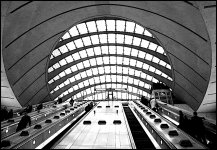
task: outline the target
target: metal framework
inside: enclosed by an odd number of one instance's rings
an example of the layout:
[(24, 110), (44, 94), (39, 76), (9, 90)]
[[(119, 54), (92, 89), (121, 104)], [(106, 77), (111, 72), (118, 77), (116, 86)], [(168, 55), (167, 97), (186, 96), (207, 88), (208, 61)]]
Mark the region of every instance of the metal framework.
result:
[(86, 21), (74, 26), (68, 31), (64, 35), (56, 46), (50, 57), (48, 72), (48, 82), (52, 97), (55, 99), (62, 98), (67, 101), (72, 97), (75, 99), (95, 92), (95, 88), (105, 89), (114, 88), (125, 88), (129, 89), (129, 93), (139, 93), (148, 97), (150, 97), (150, 88), (152, 83), (163, 82), (170, 87), (172, 86), (172, 76), (171, 67), (165, 52), (156, 39), (143, 27), (131, 21), (109, 18), (97, 19)]

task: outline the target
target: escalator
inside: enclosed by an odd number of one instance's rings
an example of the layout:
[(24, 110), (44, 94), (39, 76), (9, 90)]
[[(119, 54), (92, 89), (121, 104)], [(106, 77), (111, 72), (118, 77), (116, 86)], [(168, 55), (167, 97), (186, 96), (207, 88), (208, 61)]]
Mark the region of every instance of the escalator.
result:
[(129, 107), (125, 105), (123, 105), (124, 113), (125, 111), (126, 116), (131, 132), (137, 149), (155, 149), (155, 148), (151, 141), (140, 124)]

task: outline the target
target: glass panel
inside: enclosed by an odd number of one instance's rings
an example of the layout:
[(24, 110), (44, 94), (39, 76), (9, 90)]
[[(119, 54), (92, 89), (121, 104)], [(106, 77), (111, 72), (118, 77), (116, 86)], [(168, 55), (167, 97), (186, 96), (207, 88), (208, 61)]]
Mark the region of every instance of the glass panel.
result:
[(117, 57), (117, 64), (122, 64), (122, 61), (123, 57)]
[(109, 46), (109, 53), (112, 54), (116, 54), (116, 47), (114, 46)]
[(122, 73), (122, 67), (118, 66), (117, 67), (117, 73)]
[(132, 56), (137, 57), (138, 53), (138, 50), (134, 49), (132, 49), (131, 54)]
[(103, 64), (103, 62), (102, 57), (98, 57), (97, 59), (96, 57), (97, 65), (99, 65)]
[(153, 56), (147, 53), (145, 59), (151, 61)]
[(74, 72), (77, 71), (77, 67), (74, 65), (75, 66), (71, 66), (71, 70)]
[(137, 65), (136, 64), (136, 60), (135, 59), (131, 59), (130, 61), (130, 65), (133, 66)]
[(90, 59), (91, 66), (95, 66), (96, 65), (96, 61), (95, 58), (91, 58), (93, 59)]
[(110, 60), (111, 64), (116, 64), (116, 57), (112, 56), (111, 55)]
[(83, 62), (85, 67), (90, 67), (90, 64), (88, 60), (84, 61)]
[(155, 57), (154, 56), (152, 61), (156, 63), (157, 63), (161, 60), (159, 58)]
[(88, 56), (94, 56), (94, 53), (93, 48), (88, 48), (90, 49), (86, 49)]
[(164, 61), (160, 60), (159, 64), (163, 66), (167, 65), (166, 64)]
[(169, 77), (164, 73), (162, 73), (161, 76), (163, 76), (165, 78)]
[(119, 46), (115, 47), (117, 48), (117, 54), (123, 54), (123, 47)]
[(77, 48), (83, 47), (83, 44), (81, 39), (78, 39), (74, 41), (75, 44)]
[(139, 51), (138, 57), (140, 58), (144, 58), (146, 54), (145, 52), (141, 51)]
[(90, 37), (93, 44), (94, 45), (95, 44), (99, 44), (99, 40), (98, 35), (94, 35), (90, 36)]
[(157, 68), (155, 73), (159, 75), (161, 74), (161, 70), (160, 72)]
[(115, 20), (106, 20), (107, 27), (107, 31), (115, 31)]
[(133, 41), (133, 45), (138, 46), (140, 45), (141, 39), (136, 37), (134, 37)]
[(56, 57), (60, 55), (61, 55), (60, 51), (57, 49), (53, 51), (52, 54), (52, 55)]
[(61, 72), (59, 75), (61, 78), (66, 75), (65, 72)]
[(164, 52), (163, 48), (160, 46), (158, 46), (157, 51), (159, 53), (163, 54)]
[(98, 30), (99, 31), (106, 31), (106, 25), (104, 20), (100, 20), (96, 21), (96, 22)]
[(68, 79), (63, 83), (66, 85), (68, 85), (70, 82)]
[(78, 24), (77, 27), (79, 31), (80, 34), (83, 34), (87, 33), (87, 29), (85, 23), (80, 23), (82, 24)]
[(71, 88), (68, 90), (71, 94), (73, 92), (73, 88)]
[(64, 59), (63, 59), (59, 61), (60, 65), (63, 66), (67, 64), (66, 60)]
[(131, 49), (127, 47), (124, 47), (124, 54), (126, 55), (130, 55)]
[(118, 34), (116, 35), (117, 39), (117, 43), (121, 43), (120, 44), (124, 43), (124, 35), (120, 34)]
[(101, 55), (101, 51), (100, 47), (94, 47), (95, 56), (96, 55)]
[(86, 24), (89, 31), (90, 32), (96, 32), (97, 31), (95, 22), (93, 21), (89, 22), (86, 23)]
[(108, 43), (115, 43), (115, 34), (108, 34)]
[(116, 21), (117, 29), (115, 30), (120, 31), (124, 31), (125, 29), (125, 21), (119, 20)]
[(149, 48), (151, 50), (155, 51), (158, 45), (154, 44), (155, 43), (150, 43)]
[(81, 79), (80, 74), (78, 74), (74, 76), (76, 80), (80, 80)]
[(73, 60), (72, 56), (71, 55), (65, 58), (67, 62), (67, 63), (71, 63)]
[(48, 69), (48, 73), (52, 72), (54, 70), (53, 67), (51, 67)]
[(123, 69), (123, 73), (126, 74), (128, 74), (128, 69), (124, 67)]
[(57, 63), (52, 66), (56, 69), (60, 67), (61, 66)]
[(141, 26), (137, 24), (136, 23), (135, 33), (142, 34), (143, 34), (144, 30), (145, 29)]
[(134, 37), (127, 35), (125, 35), (125, 42), (123, 43), (128, 44), (130, 44), (131, 46), (133, 38)]
[(68, 50), (65, 45), (62, 46), (58, 49), (62, 52), (60, 53), (64, 53), (68, 52)]
[(72, 27), (69, 31), (69, 32), (71, 35), (72, 36), (76, 36), (80, 34), (78, 32), (75, 25), (74, 27)]
[(127, 21), (126, 24), (126, 32), (134, 32), (135, 23)]
[(109, 64), (109, 57), (103, 57), (103, 60), (104, 64)]
[(158, 80), (154, 78), (151, 80), (155, 83), (159, 82), (158, 81)]
[(143, 64), (143, 63), (139, 61), (138, 60), (136, 65), (138, 68), (142, 68)]
[(81, 57), (82, 58), (86, 58), (87, 57), (86, 50), (81, 50), (83, 51), (79, 51), (79, 53)]
[(155, 72), (155, 68), (151, 66), (150, 65), (149, 71), (154, 72)]
[(147, 80), (151, 81), (152, 77), (153, 76), (147, 75), (146, 79), (147, 77)]
[(101, 44), (102, 43), (107, 43), (107, 35), (105, 34), (100, 34), (99, 36)]
[(171, 66), (168, 64), (167, 63), (166, 68), (167, 68), (171, 70)]
[(75, 59), (73, 60), (79, 60), (80, 58), (79, 54), (77, 53), (75, 53), (71, 56)]
[(76, 78), (72, 77), (69, 79), (72, 84), (75, 80), (75, 79)]
[(87, 46), (91, 45), (90, 37), (86, 37), (82, 38), (83, 41), (85, 46)]
[(101, 49), (102, 49), (102, 53), (105, 54), (109, 54), (108, 50), (108, 46), (102, 46)]
[(86, 71), (88, 76), (92, 76), (92, 71), (90, 70), (88, 70)]
[(105, 66), (105, 73), (110, 73), (110, 69), (109, 66)]
[(81, 72), (83, 73), (80, 73), (82, 78), (86, 78), (87, 77), (85, 72)]
[(79, 69), (83, 69), (84, 67), (82, 62), (81, 62), (77, 64), (78, 68)]
[(124, 66), (125, 65), (129, 65), (129, 58), (125, 58), (124, 56), (123, 61)]
[(143, 65), (143, 69), (147, 70), (149, 67), (150, 66), (144, 63)]
[(152, 34), (146, 30), (145, 31), (144, 35), (152, 37)]
[(74, 42), (73, 41), (66, 44), (69, 49), (70, 50), (74, 50), (76, 48)]
[(145, 40), (142, 39), (141, 46), (142, 47), (147, 48), (149, 44), (149, 41)]

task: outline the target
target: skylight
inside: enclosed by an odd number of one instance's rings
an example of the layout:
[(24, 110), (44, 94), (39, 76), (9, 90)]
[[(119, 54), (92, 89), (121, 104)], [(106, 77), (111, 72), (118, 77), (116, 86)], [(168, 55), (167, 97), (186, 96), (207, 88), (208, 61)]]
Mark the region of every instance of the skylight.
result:
[[(50, 61), (48, 69), (48, 85), (52, 84), (54, 88), (50, 88), (50, 93), (57, 95), (54, 99), (62, 97), (64, 99), (68, 94), (71, 97), (78, 98), (85, 93), (94, 94), (94, 84), (99, 88), (127, 88), (130, 93), (131, 97), (137, 98), (142, 95), (150, 97), (150, 93), (151, 83), (156, 83), (165, 79), (168, 83), (173, 81), (172, 77), (166, 70), (171, 70), (171, 68), (166, 53), (149, 31), (143, 27), (131, 21), (127, 21), (119, 19), (111, 19), (101, 19), (94, 21), (93, 20), (84, 22), (72, 27), (69, 31), (65, 33), (59, 42), (60, 47), (55, 48), (50, 57)], [(116, 98), (126, 98), (126, 93), (119, 92)], [(67, 39), (69, 43), (62, 44)], [(80, 89), (84, 89), (80, 92), (76, 91)], [(100, 98), (103, 98), (102, 93)], [(56, 82), (61, 80), (63, 82)], [(166, 69), (162, 69), (163, 66)]]

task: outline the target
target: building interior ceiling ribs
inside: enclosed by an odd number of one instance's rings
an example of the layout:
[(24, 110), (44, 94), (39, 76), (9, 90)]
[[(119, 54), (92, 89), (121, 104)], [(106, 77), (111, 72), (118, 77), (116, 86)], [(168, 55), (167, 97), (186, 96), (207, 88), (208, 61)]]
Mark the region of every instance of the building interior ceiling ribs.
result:
[[(185, 103), (190, 106), (193, 110), (212, 111), (216, 110), (215, 104), (216, 76), (216, 49), (215, 45), (216, 39), (216, 28), (210, 17), (214, 19), (213, 11), (207, 10), (204, 6), (213, 2), (192, 2), (192, 5), (183, 1), (109, 1), (27, 1), (13, 1), (2, 4), (1, 29), (1, 49), (5, 73), (10, 86), (18, 102), (22, 107), (55, 100), (61, 98), (66, 101), (72, 98), (76, 100), (91, 100), (95, 98), (94, 94), (96, 88), (107, 88), (126, 89), (126, 91), (121, 90), (115, 93), (116, 99), (127, 98), (127, 93), (133, 98), (138, 98), (142, 95), (150, 97), (150, 90), (153, 83), (161, 82), (167, 85), (173, 93), (177, 103)], [(104, 93), (100, 93), (95, 95), (99, 99), (104, 99), (108, 96)]]

